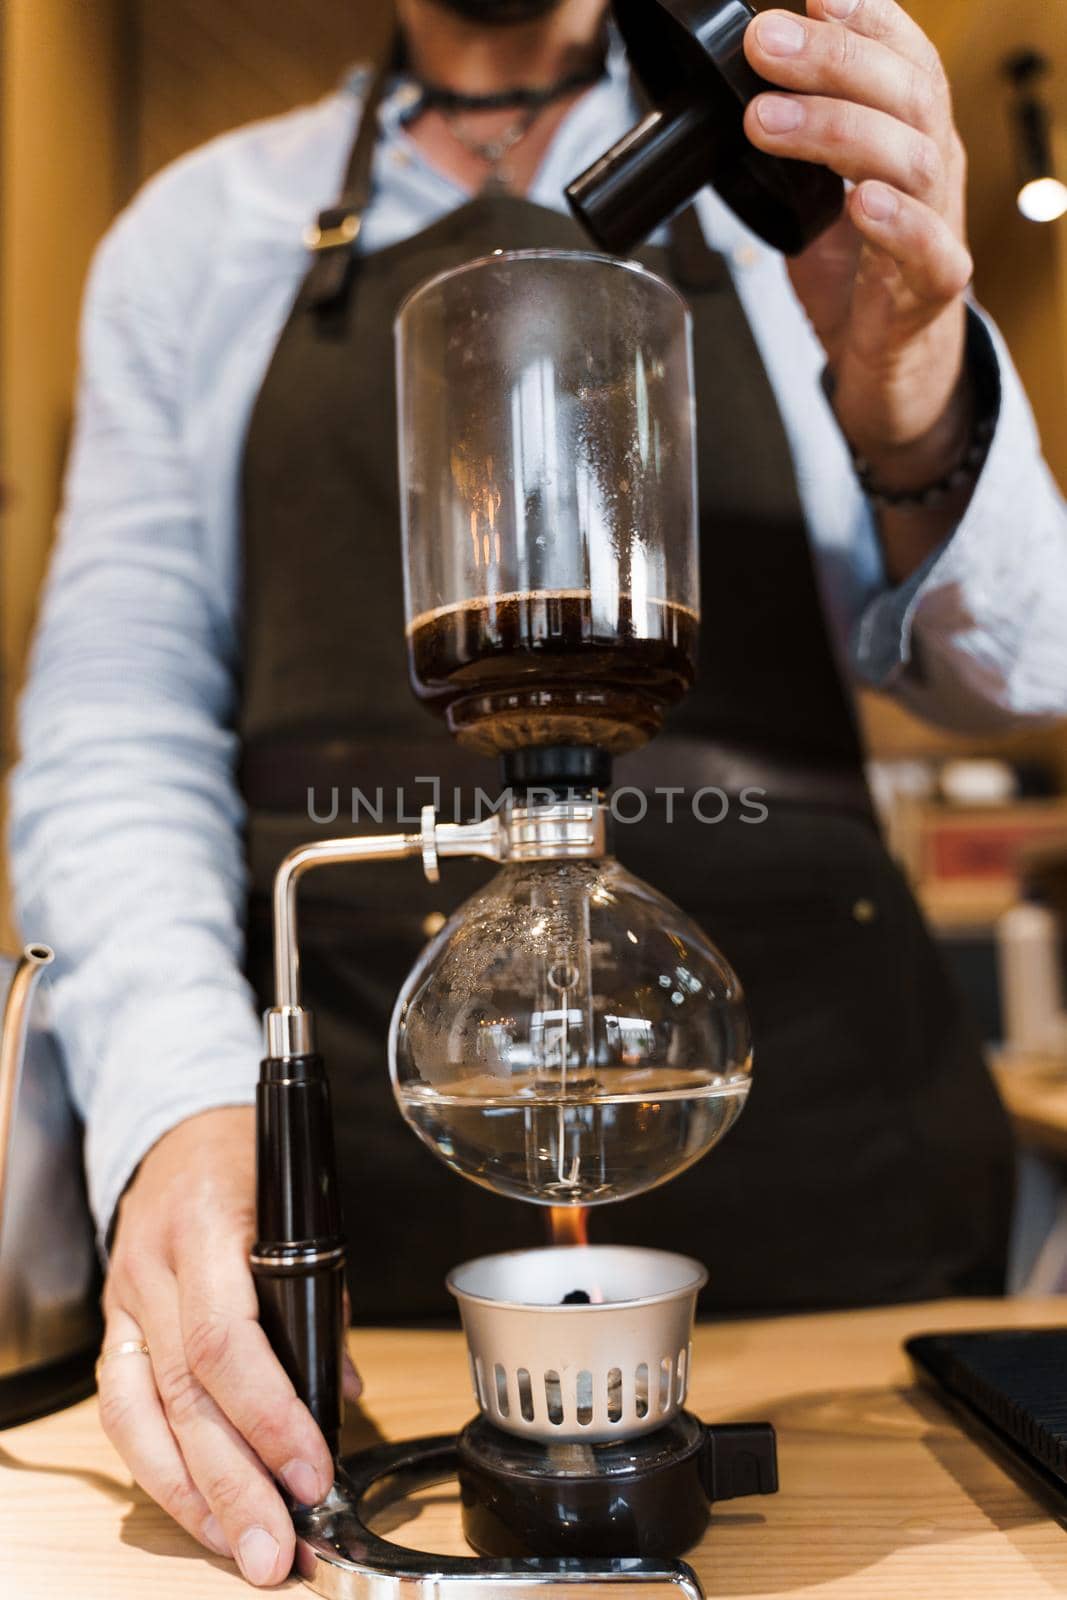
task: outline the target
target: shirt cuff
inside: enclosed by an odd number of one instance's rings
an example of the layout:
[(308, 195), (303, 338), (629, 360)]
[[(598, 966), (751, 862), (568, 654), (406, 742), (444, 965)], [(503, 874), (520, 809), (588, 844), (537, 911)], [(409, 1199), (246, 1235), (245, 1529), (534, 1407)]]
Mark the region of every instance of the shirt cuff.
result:
[(989, 450), (966, 511), (954, 531), (903, 583), (877, 594), (860, 615), (853, 641), (854, 662), (859, 675), (871, 687), (890, 692), (907, 673), (919, 673), (914, 636), (920, 609), (936, 592), (961, 592), (981, 564), (983, 548), (991, 537), (1002, 538), (1005, 507), (1018, 497), (1020, 465), (1032, 471), (1036, 452), (1028, 403), (994, 326), (977, 307), (969, 306), (968, 348), (971, 361), (978, 365), (978, 385), (993, 397), (989, 410), (995, 426)]

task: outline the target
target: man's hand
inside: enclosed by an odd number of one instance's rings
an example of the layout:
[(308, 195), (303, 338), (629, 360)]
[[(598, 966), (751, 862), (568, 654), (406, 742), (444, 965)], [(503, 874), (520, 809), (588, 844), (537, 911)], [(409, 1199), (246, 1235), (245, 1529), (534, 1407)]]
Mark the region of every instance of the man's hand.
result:
[[(247, 1580), (260, 1585), (278, 1584), (290, 1571), (295, 1544), (290, 1515), (273, 1481), (277, 1478), (300, 1503), (315, 1503), (326, 1495), (334, 1479), (331, 1458), (321, 1434), (271, 1350), (257, 1319), (257, 1301), (247, 1259), (254, 1229), (254, 1114), (249, 1107), (205, 1112), (178, 1125), (149, 1152), (122, 1200), (104, 1296), (105, 1350), (123, 1341), (142, 1340), (151, 1355), (123, 1354), (103, 1362), (98, 1376), (102, 1425), (140, 1485), (193, 1536), (215, 1553), (234, 1557)], [(359, 1394), (359, 1380), (350, 1366), (346, 1369), (346, 1393)]]
[(797, 93), (764, 93), (747, 109), (746, 130), (753, 143), (768, 152), (825, 165), (856, 186), (848, 196), (846, 216), (790, 266), (794, 286), (824, 346), (835, 382), (834, 410), (852, 448), (867, 458), (879, 486), (892, 490), (918, 489), (954, 468), (965, 450), (970, 428), (971, 399), (964, 371), (965, 312), (963, 296), (973, 270), (965, 239), (965, 154), (953, 121), (950, 91), (936, 49), (896, 0), (807, 0), (807, 18), (782, 11), (766, 11), (750, 25), (744, 42), (748, 61), (767, 79)]

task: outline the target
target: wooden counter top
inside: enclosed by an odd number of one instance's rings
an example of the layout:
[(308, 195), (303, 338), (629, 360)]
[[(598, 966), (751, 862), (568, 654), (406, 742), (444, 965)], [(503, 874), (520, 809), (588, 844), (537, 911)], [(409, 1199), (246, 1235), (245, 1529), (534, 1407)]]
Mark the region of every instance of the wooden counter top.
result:
[[(723, 1505), (702, 1545), (690, 1555), (709, 1597), (914, 1600), (1018, 1600), (1067, 1594), (1067, 1532), (956, 1427), (933, 1399), (914, 1389), (900, 1342), (911, 1333), (940, 1328), (1067, 1322), (1067, 1299), (943, 1303), (879, 1311), (700, 1327), (696, 1343), (691, 1407), (710, 1420), (771, 1419), (779, 1430), (781, 1493)], [(158, 1600), (250, 1594), (229, 1563), (207, 1556), (136, 1488), (99, 1429), (93, 1400), (52, 1417), (0, 1434), (0, 1594), (7, 1600)], [(366, 1383), (366, 1408), (351, 1419), (350, 1448), (374, 1439), (437, 1432), (461, 1424), (471, 1412), (466, 1362), (460, 1334), (361, 1330), (352, 1339)], [(416, 1515), (391, 1536), (424, 1548), (463, 1552), (452, 1489), (431, 1490)]]

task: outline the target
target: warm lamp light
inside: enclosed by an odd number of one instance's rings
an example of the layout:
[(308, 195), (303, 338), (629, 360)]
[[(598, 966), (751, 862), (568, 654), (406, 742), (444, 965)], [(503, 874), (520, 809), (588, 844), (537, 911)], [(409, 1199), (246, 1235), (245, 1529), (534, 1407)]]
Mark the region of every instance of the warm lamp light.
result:
[(1067, 214), (1067, 184), (1051, 175), (1030, 180), (1021, 187), (1017, 198), (1018, 208), (1024, 217), (1033, 222), (1046, 223), (1054, 221)]
[(1067, 213), (1067, 185), (1055, 175), (1049, 110), (1036, 92), (1036, 86), (1048, 73), (1051, 63), (1043, 56), (1032, 49), (1011, 56), (1005, 64), (1005, 71), (1016, 92), (1014, 111), (1020, 181), (1017, 202), (1020, 213), (1031, 222), (1044, 223), (1056, 221)]

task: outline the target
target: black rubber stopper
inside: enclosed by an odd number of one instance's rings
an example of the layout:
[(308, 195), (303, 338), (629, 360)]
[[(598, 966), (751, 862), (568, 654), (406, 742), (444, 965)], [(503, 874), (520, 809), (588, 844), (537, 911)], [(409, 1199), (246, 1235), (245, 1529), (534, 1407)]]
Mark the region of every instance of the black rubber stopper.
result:
[(654, 109), (570, 185), (565, 192), (571, 208), (601, 249), (625, 256), (710, 183), (745, 225), (785, 254), (797, 254), (840, 216), (844, 197), (842, 180), (821, 166), (775, 157), (754, 148), (743, 131), (744, 109), (756, 95), (772, 87), (750, 68), (743, 51), (743, 35), (756, 13), (746, 0), (614, 0), (614, 13), (633, 69)]
[(501, 758), (501, 770), (504, 786), (520, 797), (530, 789), (549, 790), (563, 794), (574, 791), (593, 792), (606, 789), (610, 786), (612, 774), (612, 760), (609, 754), (593, 746), (571, 745), (530, 747), (505, 753)]

